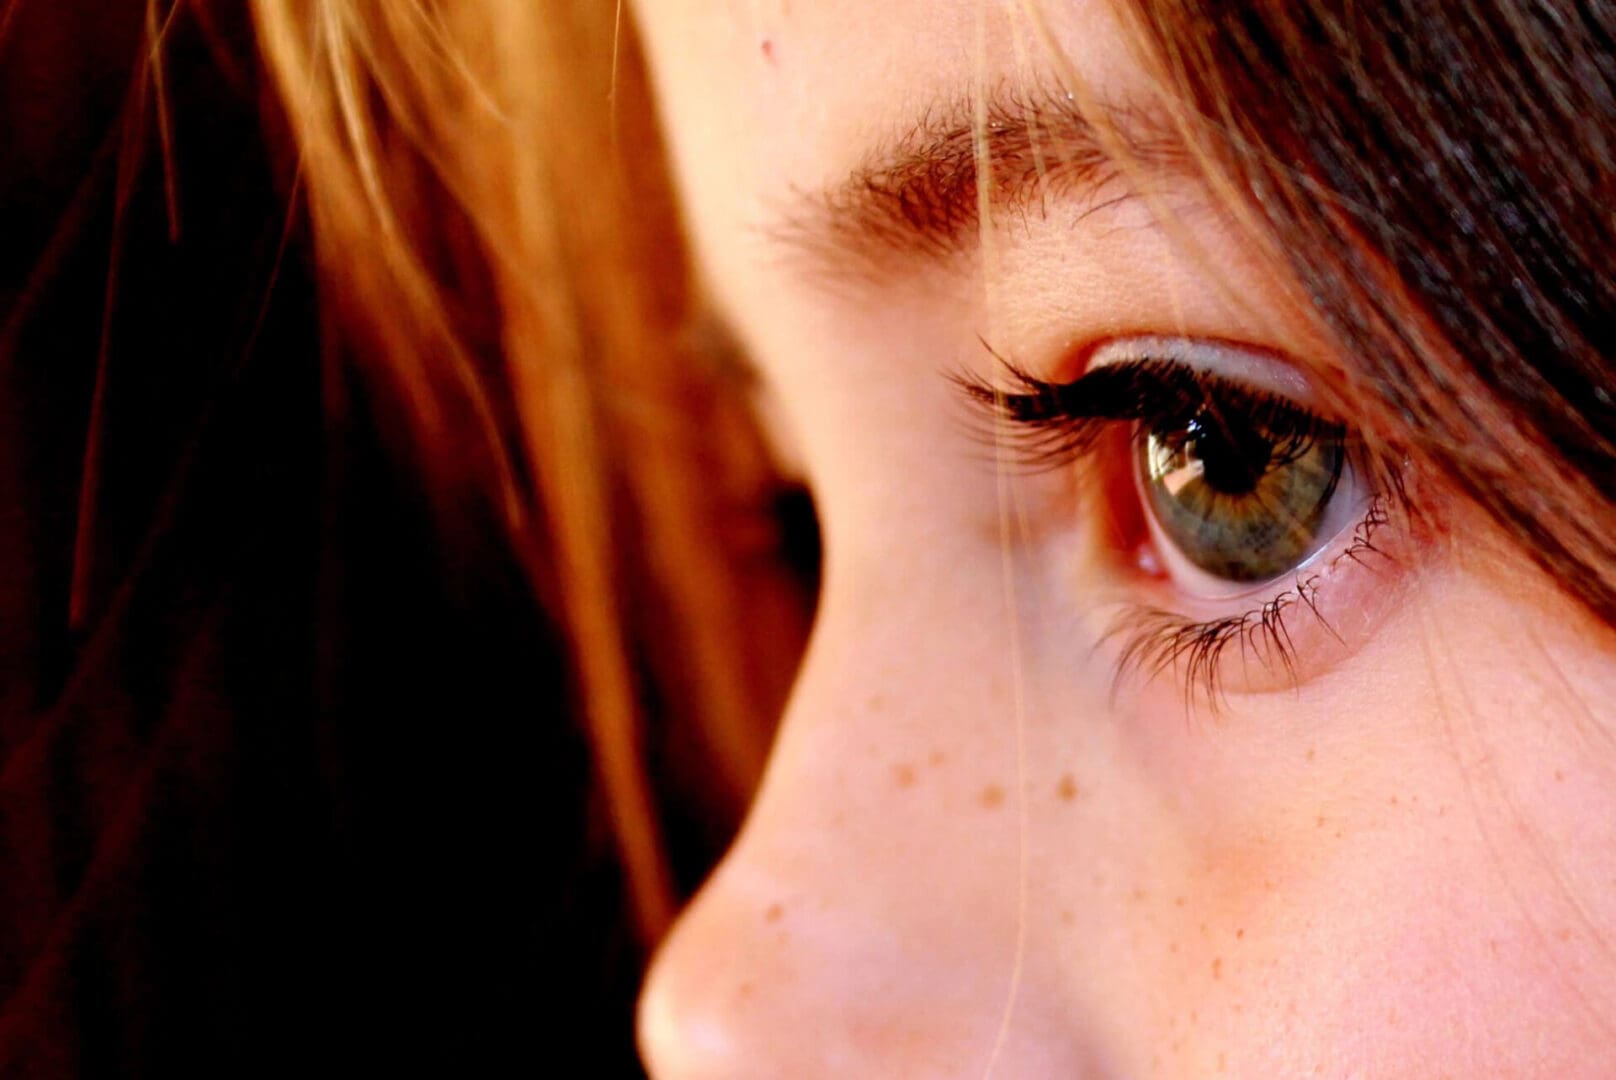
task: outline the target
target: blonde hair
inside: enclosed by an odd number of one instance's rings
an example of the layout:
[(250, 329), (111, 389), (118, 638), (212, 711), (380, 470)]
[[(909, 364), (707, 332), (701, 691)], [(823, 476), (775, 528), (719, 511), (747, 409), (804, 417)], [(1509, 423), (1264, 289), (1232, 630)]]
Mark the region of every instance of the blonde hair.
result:
[(746, 378), (702, 335), (637, 46), (612, 5), (581, 0), (481, 0), (473, 4), (412, 0), (254, 0), (253, 18), (294, 146), (318, 258), (329, 339), (403, 409), (409, 440), (435, 492), (463, 489), (469, 480), (499, 502), (540, 595), (565, 631), (574, 678), (574, 711), (586, 726), (641, 934), (651, 942), (670, 924), (676, 899), (645, 759), (647, 716), (697, 726), (726, 802), (737, 816), (756, 781), (806, 620), (800, 600), (738, 563), (737, 509), (762, 502), (772, 481), (767, 456), (749, 415)]

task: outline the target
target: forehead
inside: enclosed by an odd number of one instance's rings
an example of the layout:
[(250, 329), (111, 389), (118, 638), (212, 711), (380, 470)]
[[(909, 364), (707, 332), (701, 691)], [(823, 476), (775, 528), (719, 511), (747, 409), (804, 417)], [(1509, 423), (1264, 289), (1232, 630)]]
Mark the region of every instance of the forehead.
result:
[(794, 194), (836, 186), (877, 149), (929, 118), (986, 90), (1076, 79), (1105, 100), (1133, 97), (1142, 78), (1110, 5), (1094, 0), (836, 0), (638, 0), (636, 12), (649, 53), (672, 156), (698, 246), (713, 270), (723, 273), (725, 239), (754, 228)]

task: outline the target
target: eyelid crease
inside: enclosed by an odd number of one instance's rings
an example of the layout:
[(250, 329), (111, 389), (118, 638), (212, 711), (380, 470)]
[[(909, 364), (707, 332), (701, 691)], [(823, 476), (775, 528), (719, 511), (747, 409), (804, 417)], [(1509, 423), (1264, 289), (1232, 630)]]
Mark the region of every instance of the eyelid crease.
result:
[(1142, 359), (1176, 362), (1211, 376), (1218, 376), (1251, 390), (1264, 392), (1283, 397), (1310, 411), (1319, 411), (1320, 395), (1310, 379), (1301, 372), (1300, 365), (1267, 348), (1202, 336), (1146, 334), (1114, 338), (1091, 350), (1083, 359), (1084, 370)]

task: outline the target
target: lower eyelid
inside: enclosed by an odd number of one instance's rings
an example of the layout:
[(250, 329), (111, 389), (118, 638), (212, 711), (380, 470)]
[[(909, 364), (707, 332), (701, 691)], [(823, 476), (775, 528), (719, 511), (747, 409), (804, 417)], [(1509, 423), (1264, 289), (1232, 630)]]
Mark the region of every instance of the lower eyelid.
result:
[[(1321, 551), (1319, 559), (1252, 595), (1218, 601), (1189, 599), (1162, 582), (1137, 582), (1119, 589), (1115, 601), (1096, 610), (1099, 632), (1118, 670), (1119, 685), (1163, 686), (1173, 693), (1215, 708), (1225, 697), (1288, 691), (1332, 669), (1356, 652), (1400, 601), (1408, 567), (1409, 542), (1398, 535), (1399, 515), (1381, 498), (1369, 506), (1357, 526)], [(1234, 620), (1241, 624), (1216, 645), (1217, 655), (1207, 655), (1207, 637)]]

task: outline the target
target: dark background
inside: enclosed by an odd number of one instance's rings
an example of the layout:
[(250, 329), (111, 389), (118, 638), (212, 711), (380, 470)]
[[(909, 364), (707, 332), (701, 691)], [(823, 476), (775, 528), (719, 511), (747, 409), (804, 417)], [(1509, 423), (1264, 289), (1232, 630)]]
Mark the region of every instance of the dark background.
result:
[[(468, 496), (448, 530), (384, 435), (366, 388), (321, 349), (307, 234), (288, 210), (288, 166), (266, 148), (258, 80), (244, 15), (203, 17), (245, 5), (194, 5), (166, 30), (167, 140), (138, 71), (145, 3), (27, 0), (0, 13), (0, 480), (0, 1076), (640, 1075), (631, 1044), (632, 1000), (642, 966), (584, 740), (570, 710), (555, 634), (482, 502)], [(733, 823), (681, 823), (670, 817), (683, 887), (699, 880)]]

